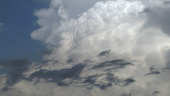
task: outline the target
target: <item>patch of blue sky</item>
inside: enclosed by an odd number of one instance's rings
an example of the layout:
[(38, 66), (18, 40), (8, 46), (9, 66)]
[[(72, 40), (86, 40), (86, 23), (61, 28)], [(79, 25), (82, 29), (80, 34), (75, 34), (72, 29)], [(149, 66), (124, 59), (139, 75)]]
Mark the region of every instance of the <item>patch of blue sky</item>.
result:
[(6, 0), (1, 0), (0, 3), (0, 21), (3, 25), (2, 27), (1, 25), (0, 38), (0, 60), (8, 59), (12, 59), (27, 58), (31, 60), (41, 60), (42, 58), (41, 54), (39, 54), (39, 51), (46, 49), (45, 48), (42, 43), (39, 42), (34, 40), (30, 37), (30, 34), (33, 30), (38, 28), (39, 27), (38, 24), (36, 24), (37, 17), (34, 16), (34, 12), (39, 9), (48, 7), (49, 5), (49, 0)]

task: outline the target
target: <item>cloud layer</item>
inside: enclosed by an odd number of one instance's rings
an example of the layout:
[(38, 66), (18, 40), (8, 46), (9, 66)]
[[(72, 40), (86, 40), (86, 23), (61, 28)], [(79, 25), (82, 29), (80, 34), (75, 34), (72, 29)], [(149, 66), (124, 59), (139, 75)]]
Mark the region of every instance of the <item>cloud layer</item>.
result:
[(127, 96), (168, 96), (169, 92), (167, 89), (170, 87), (169, 81), (170, 79), (168, 75), (170, 66), (169, 59), (170, 38), (169, 25), (170, 6), (169, 1), (163, 0), (119, 0), (55, 0), (51, 0), (50, 7), (45, 9), (41, 9), (35, 12), (35, 14), (38, 18), (37, 22), (41, 27), (31, 33), (31, 37), (36, 40), (38, 40), (46, 44), (50, 52), (44, 56), (44, 63), (33, 63), (27, 68), (23, 70), (27, 71), (20, 71), (24, 78), (20, 78), (19, 82), (15, 82), (11, 85), (7, 86), (5, 82), (11, 78), (5, 75), (1, 76), (2, 80), (0, 80), (2, 87), (1, 89), (5, 88), (9, 88), (8, 91), (2, 91), (3, 96), (8, 96), (9, 94), (27, 96), (31, 94), (34, 96), (44, 96), (48, 95), (53, 96)]

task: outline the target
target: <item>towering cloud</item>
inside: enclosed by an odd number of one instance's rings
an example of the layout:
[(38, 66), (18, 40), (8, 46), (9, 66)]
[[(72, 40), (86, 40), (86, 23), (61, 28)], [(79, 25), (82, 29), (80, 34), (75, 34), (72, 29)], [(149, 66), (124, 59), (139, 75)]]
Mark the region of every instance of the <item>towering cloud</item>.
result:
[[(169, 5), (165, 5), (165, 1), (159, 1), (155, 2), (149, 1), (134, 1), (118, 0), (116, 1), (112, 0), (96, 2), (95, 0), (93, 2), (87, 1), (79, 1), (79, 3), (72, 3), (78, 0), (66, 1), (52, 0), (50, 8), (37, 11), (35, 15), (39, 17), (38, 24), (42, 27), (34, 31), (31, 35), (34, 39), (42, 41), (47, 44), (52, 53), (44, 58), (51, 61), (56, 61), (63, 66), (67, 65), (67, 60), (71, 59), (75, 63), (79, 63), (87, 59), (94, 59), (96, 62), (98, 58), (95, 58), (98, 53), (105, 50), (111, 50), (111, 54), (113, 55), (108, 58), (121, 58), (130, 60), (134, 60), (138, 63), (142, 63), (143, 65), (148, 64), (152, 65), (154, 64), (158, 67), (162, 67), (167, 62), (163, 59), (167, 49), (168, 51), (169, 42), (168, 29), (170, 27), (167, 27), (169, 22), (167, 18), (162, 16), (167, 16), (170, 13), (166, 11), (169, 7)], [(159, 15), (161, 11), (162, 15)], [(156, 64), (154, 63), (162, 63), (160, 64)], [(152, 55), (153, 57), (149, 56)]]

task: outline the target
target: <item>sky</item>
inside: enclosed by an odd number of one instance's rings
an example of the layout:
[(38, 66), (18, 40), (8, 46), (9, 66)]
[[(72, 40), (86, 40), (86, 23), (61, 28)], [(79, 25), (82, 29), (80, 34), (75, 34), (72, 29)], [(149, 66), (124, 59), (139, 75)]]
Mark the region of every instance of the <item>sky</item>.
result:
[(37, 10), (41, 8), (45, 8), (49, 6), (48, 5), (49, 1), (47, 0), (5, 0), (1, 0), (0, 3), (0, 14), (1, 29), (0, 34), (1, 32), (0, 39), (0, 45), (1, 43), (0, 52), (0, 60), (7, 59), (14, 59), (27, 58), (31, 60), (40, 61), (42, 57), (41, 54), (38, 54), (43, 50), (45, 50), (45, 47), (39, 42), (32, 40), (30, 34), (34, 29), (40, 27), (36, 23), (37, 18), (35, 17), (33, 13)]
[(0, 0), (0, 14), (0, 43), (2, 47), (0, 47), (0, 94), (3, 96), (169, 96), (170, 80), (170, 28), (170, 1), (168, 0), (88, 0), (14, 0)]

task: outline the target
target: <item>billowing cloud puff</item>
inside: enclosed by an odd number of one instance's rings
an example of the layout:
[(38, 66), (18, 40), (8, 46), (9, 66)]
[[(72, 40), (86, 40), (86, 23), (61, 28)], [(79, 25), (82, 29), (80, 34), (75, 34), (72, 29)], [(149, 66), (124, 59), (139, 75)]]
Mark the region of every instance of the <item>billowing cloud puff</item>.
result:
[[(85, 3), (84, 7), (88, 1), (84, 1), (79, 4), (67, 4), (72, 1), (65, 1), (61, 2), (54, 0), (53, 0), (51, 4), (50, 8), (37, 11), (35, 15), (39, 17), (38, 23), (42, 27), (39, 29), (34, 31), (31, 35), (34, 39), (40, 40), (46, 43), (51, 51), (53, 52), (44, 58), (48, 60), (56, 61), (63, 66), (67, 65), (67, 64), (67, 60), (72, 59), (74, 63), (79, 63), (86, 59), (93, 59), (98, 62), (95, 57), (99, 52), (106, 50), (111, 50), (111, 54), (113, 55), (108, 58), (121, 58), (131, 60), (135, 60), (135, 62), (140, 63), (145, 66), (145, 63), (152, 65), (154, 64), (158, 67), (164, 66), (163, 65), (155, 64), (155, 60), (157, 60), (157, 62), (165, 65), (165, 60), (163, 60), (165, 53), (164, 51), (168, 50), (169, 42), (169, 37), (167, 34), (168, 27), (164, 28), (163, 27), (165, 23), (159, 25), (160, 22), (155, 20), (160, 20), (161, 16), (159, 16), (153, 21), (155, 15), (153, 14), (158, 14), (159, 10), (166, 10), (170, 7), (168, 5), (164, 6), (165, 1), (150, 2), (152, 1), (128, 1), (124, 0), (112, 1), (113, 0), (96, 2), (94, 6), (86, 10), (82, 7), (75, 9), (76, 12), (70, 10), (75, 7), (74, 5), (78, 6)], [(76, 16), (72, 16), (73, 12)], [(154, 55), (151, 59), (150, 55)], [(163, 20), (167, 18), (162, 17)], [(55, 4), (54, 2), (59, 2)], [(85, 12), (80, 12), (83, 10)]]
[[(166, 96), (170, 94), (167, 89), (170, 87), (169, 76), (168, 77), (170, 62), (169, 64), (170, 34), (168, 25), (170, 24), (168, 17), (170, 13), (169, 9), (170, 7), (169, 1), (165, 0), (121, 0), (55, 0), (51, 0), (49, 8), (37, 10), (34, 15), (38, 17), (37, 22), (41, 27), (31, 33), (31, 37), (34, 39), (45, 43), (50, 52), (44, 56), (44, 63), (32, 63), (22, 74), (23, 78), (19, 79), (16, 83), (11, 86), (6, 86), (11, 88), (7, 93), (3, 92), (5, 95), (9, 93), (21, 94), (25, 96), (32, 94), (35, 96), (41, 96), (45, 95), (56, 96), (111, 96)], [(4, 84), (5, 78), (7, 79), (10, 77), (6, 77), (0, 81)]]
[[(115, 1), (113, 0), (93, 2), (83, 1), (77, 4), (73, 3), (77, 0), (65, 1), (61, 2), (56, 0), (53, 0), (51, 4), (50, 8), (37, 11), (35, 15), (39, 17), (38, 24), (40, 24), (41, 28), (33, 32), (31, 35), (34, 39), (40, 40), (47, 44), (50, 50), (52, 51), (51, 54), (45, 56), (45, 60), (49, 62), (42, 67), (45, 69), (52, 70), (56, 69), (69, 68), (85, 60), (89, 60), (96, 63), (88, 63), (87, 67), (88, 66), (95, 66), (101, 62), (109, 61), (119, 59), (123, 59), (134, 64), (134, 66), (130, 69), (125, 69), (119, 73), (119, 76), (127, 77), (130, 76), (136, 76), (146, 74), (152, 74), (148, 72), (149, 68), (154, 66), (156, 69), (160, 69), (168, 65), (168, 54), (170, 44), (169, 43), (170, 39), (168, 33), (169, 27), (166, 27), (169, 23), (168, 19), (167, 19), (169, 12), (168, 13), (169, 5), (164, 1), (148, 1), (144, 0), (134, 1), (119, 0)], [(103, 56), (96, 56), (101, 52), (106, 50), (110, 50), (109, 55)], [(128, 72), (127, 76), (121, 75)], [(81, 7), (75, 8), (78, 6), (83, 6)], [(83, 72), (82, 75), (87, 73)], [(88, 4), (89, 6), (85, 5)]]

